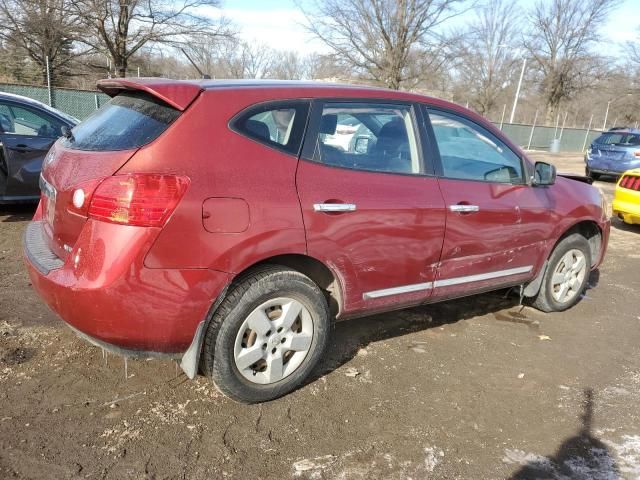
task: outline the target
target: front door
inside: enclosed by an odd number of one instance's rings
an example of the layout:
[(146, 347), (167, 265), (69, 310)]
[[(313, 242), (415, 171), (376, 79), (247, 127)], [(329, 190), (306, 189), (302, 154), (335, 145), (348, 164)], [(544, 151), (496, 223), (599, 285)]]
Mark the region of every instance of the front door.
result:
[(344, 296), (342, 313), (346, 315), (388, 307), (420, 303), (430, 296), (441, 250), (445, 223), (444, 204), (435, 177), (427, 175), (421, 152), (421, 143), (416, 126), (416, 113), (410, 104), (379, 102), (340, 102), (315, 102), (297, 177), (297, 185), (305, 225), (308, 253), (328, 265), (339, 278)]
[(445, 298), (468, 295), (503, 285), (516, 284), (530, 279), (537, 265), (542, 247), (536, 235), (531, 236), (523, 222), (521, 206), (531, 204), (531, 186), (527, 183), (522, 159), (504, 143), (484, 128), (463, 116), (446, 111), (428, 109), (428, 115), (439, 152), (440, 162), (438, 169), (440, 186), (447, 210), (447, 223), (442, 255), (434, 291), (434, 298)]

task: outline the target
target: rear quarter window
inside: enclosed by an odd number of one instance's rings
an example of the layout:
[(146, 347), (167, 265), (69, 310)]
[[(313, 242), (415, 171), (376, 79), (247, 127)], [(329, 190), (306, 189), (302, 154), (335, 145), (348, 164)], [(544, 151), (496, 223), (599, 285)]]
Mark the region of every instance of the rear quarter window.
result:
[(132, 149), (140, 147), (154, 140), (172, 124), (181, 115), (179, 111), (167, 105), (150, 95), (142, 92), (123, 92), (115, 97), (72, 130), (73, 138), (65, 140), (66, 146), (72, 149), (94, 151), (111, 151)]
[(302, 143), (309, 107), (309, 102), (305, 100), (273, 101), (252, 106), (232, 118), (229, 125), (232, 130), (264, 145), (291, 154), (298, 155)]

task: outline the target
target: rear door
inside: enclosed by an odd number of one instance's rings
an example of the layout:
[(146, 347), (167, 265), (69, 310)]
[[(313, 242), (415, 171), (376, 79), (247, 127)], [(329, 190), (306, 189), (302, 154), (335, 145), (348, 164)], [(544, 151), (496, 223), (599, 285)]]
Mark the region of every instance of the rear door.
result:
[(524, 224), (521, 205), (525, 205), (528, 211), (532, 203), (544, 205), (545, 199), (536, 200), (537, 194), (525, 180), (526, 174), (522, 159), (503, 142), (480, 125), (459, 114), (443, 110), (427, 109), (427, 113), (439, 155), (438, 171), (440, 188), (446, 205), (447, 219), (445, 238), (434, 294), (438, 298), (462, 296), (505, 285), (515, 284), (530, 278), (538, 262), (544, 239), (536, 223)]
[(29, 197), (38, 198), (39, 194), (38, 181), (43, 159), (50, 147), (61, 134), (61, 129), (63, 122), (36, 109), (6, 101), (0, 103), (0, 141), (2, 145), (2, 156), (0, 164), (0, 188), (4, 185), (4, 190), (0, 194), (5, 197)]
[(305, 225), (308, 253), (322, 261), (337, 273), (343, 292), (343, 315), (381, 308), (419, 303), (429, 298), (442, 246), (445, 222), (444, 204), (437, 183), (423, 157), (424, 145), (416, 127), (422, 115), (411, 104), (381, 101), (315, 101), (297, 174), (297, 186)]

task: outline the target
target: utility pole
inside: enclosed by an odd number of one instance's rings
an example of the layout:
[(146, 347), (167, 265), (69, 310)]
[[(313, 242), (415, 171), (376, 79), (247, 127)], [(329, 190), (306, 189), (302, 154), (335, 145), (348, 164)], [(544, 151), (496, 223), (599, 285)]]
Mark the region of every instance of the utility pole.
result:
[(608, 117), (610, 104), (611, 104), (612, 100), (607, 101), (607, 105), (604, 120), (602, 130), (604, 132), (606, 128), (606, 125)]
[(522, 67), (516, 92), (510, 117), (510, 123), (513, 124), (517, 105), (525, 71), (527, 60), (525, 56), (523, 59)]
[(514, 48), (509, 45), (505, 44), (500, 44), (497, 48), (503, 48), (511, 51), (516, 53), (516, 55), (521, 56), (523, 61), (518, 83), (510, 116), (509, 123), (513, 124), (522, 84), (524, 75), (526, 68), (527, 59), (523, 54), (523, 50), (520, 48)]

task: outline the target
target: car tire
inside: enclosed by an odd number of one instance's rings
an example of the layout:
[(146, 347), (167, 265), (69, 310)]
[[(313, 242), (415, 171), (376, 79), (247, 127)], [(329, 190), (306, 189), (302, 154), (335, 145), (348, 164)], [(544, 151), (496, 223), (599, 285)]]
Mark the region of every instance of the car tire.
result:
[(590, 169), (586, 168), (585, 175), (595, 181), (596, 180), (600, 179), (601, 175), (597, 173), (592, 172)]
[(203, 350), (203, 368), (205, 375), (210, 376), (218, 389), (227, 396), (242, 403), (255, 403), (268, 401), (289, 393), (301, 385), (324, 355), (327, 347), (330, 329), (330, 316), (327, 300), (318, 286), (308, 277), (297, 271), (275, 265), (265, 267), (245, 275), (233, 283), (224, 299), (216, 310), (206, 332)]
[(578, 302), (588, 283), (591, 263), (591, 252), (589, 244), (585, 237), (576, 233), (566, 237), (557, 244), (550, 256), (540, 289), (536, 297), (530, 300), (531, 306), (544, 312), (557, 312), (566, 310)]

